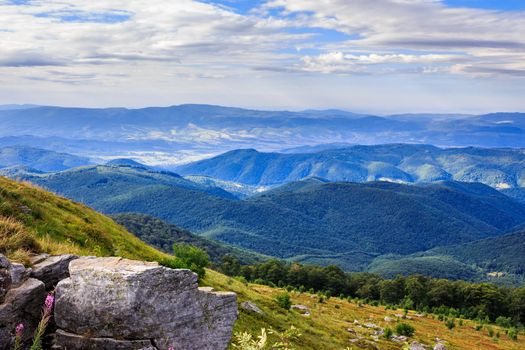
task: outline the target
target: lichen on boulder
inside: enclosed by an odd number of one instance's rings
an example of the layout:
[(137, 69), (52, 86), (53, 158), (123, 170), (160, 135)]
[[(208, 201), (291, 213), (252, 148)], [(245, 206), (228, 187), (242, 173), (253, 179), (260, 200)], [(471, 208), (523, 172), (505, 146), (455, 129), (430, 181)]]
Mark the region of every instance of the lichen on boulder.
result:
[[(233, 326), (237, 317), (236, 293), (213, 292), (198, 288), (197, 275), (188, 270), (176, 270), (160, 266), (156, 263), (149, 263), (117, 258), (81, 258), (71, 262), (69, 266), (70, 277), (60, 282), (56, 289), (55, 319), (61, 333), (57, 338), (55, 346), (59, 349), (74, 350), (94, 346), (104, 338), (107, 343), (117, 339), (124, 350), (126, 342), (131, 343), (143, 340), (160, 349), (167, 349), (170, 345), (177, 349), (226, 349), (230, 340)], [(129, 350), (137, 348), (130, 345)]]

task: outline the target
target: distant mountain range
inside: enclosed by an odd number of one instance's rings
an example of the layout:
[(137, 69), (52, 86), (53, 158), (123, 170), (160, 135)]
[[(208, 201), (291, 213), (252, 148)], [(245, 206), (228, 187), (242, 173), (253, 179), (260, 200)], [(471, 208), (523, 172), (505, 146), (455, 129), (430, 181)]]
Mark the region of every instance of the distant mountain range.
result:
[(319, 152), (286, 154), (282, 153), (262, 153), (252, 149), (236, 150), (211, 158), (180, 166), (174, 170), (180, 174), (206, 176), (225, 181), (235, 182), (252, 186), (271, 186), (304, 179), (310, 177), (319, 177), (331, 181), (341, 181), (362, 182), (379, 180), (404, 183), (422, 183), (444, 181), (480, 182), (498, 189), (509, 189), (525, 187), (525, 149), (513, 149), (509, 148), (491, 149), (470, 147), (444, 149), (429, 145), (390, 144), (371, 146), (352, 146), (344, 148), (323, 150)]
[(319, 144), (369, 144), (402, 143), (431, 144), (446, 147), (468, 146), (491, 147), (525, 147), (525, 113), (498, 113), (478, 116), (462, 115), (437, 115), (427, 114), (378, 116), (359, 114), (336, 110), (292, 112), (286, 111), (262, 111), (206, 105), (181, 105), (169, 107), (134, 109), (117, 108), (97, 109), (29, 106), (17, 108), (12, 106), (0, 110), (0, 145), (23, 145), (73, 153), (93, 159), (98, 158), (105, 160), (120, 157), (136, 159), (145, 164), (171, 166), (240, 148), (254, 148), (266, 151), (276, 151), (280, 150), (310, 152), (304, 145), (311, 145), (318, 150), (324, 148)]
[[(141, 213), (157, 217), (177, 226), (206, 237), (253, 252), (306, 263), (337, 264), (348, 270), (373, 270), (385, 275), (412, 270), (442, 277), (449, 274), (478, 280), (490, 266), (481, 260), (473, 262), (457, 257), (463, 255), (452, 250), (422, 253), (444, 245), (452, 246), (503, 235), (525, 221), (525, 207), (490, 187), (482, 184), (445, 181), (432, 184), (407, 185), (388, 182), (353, 183), (343, 182), (328, 182), (324, 179), (314, 178), (289, 183), (241, 200), (236, 196), (220, 188), (193, 182), (174, 173), (154, 171), (141, 166), (119, 165), (81, 167), (51, 174), (19, 173), (16, 178), (32, 182), (72, 199), (83, 202), (105, 213)], [(170, 242), (176, 234), (165, 233), (164, 242)], [(472, 268), (477, 263), (484, 267)], [(443, 268), (433, 269), (434, 264)]]

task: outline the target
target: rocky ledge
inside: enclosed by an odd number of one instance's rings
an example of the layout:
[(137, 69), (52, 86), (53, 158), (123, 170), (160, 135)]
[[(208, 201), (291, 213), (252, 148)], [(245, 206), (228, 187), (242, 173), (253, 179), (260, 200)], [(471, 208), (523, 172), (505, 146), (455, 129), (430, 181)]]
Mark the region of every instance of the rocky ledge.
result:
[[(148, 350), (172, 348), (176, 350), (195, 349), (227, 349), (237, 315), (236, 294), (213, 292), (212, 288), (199, 288), (196, 274), (188, 270), (174, 270), (156, 264), (117, 258), (79, 258), (71, 256), (47, 257), (35, 265), (36, 272), (11, 263), (0, 254), (0, 350), (11, 349), (14, 329), (18, 322), (24, 322), (28, 331), (33, 329), (39, 319), (40, 309), (49, 288), (60, 279), (56, 286), (54, 318), (57, 328), (52, 337), (52, 348), (65, 350), (96, 349)], [(42, 277), (44, 282), (36, 278)]]

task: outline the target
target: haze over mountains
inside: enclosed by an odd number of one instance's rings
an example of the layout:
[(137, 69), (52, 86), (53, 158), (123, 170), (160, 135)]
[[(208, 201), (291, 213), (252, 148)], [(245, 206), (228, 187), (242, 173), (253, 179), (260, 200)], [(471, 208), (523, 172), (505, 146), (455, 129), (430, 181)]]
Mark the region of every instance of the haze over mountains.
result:
[[(220, 254), (233, 254), (245, 261), (257, 261), (263, 255), (319, 265), (337, 264), (347, 270), (372, 271), (388, 277), (403, 273), (421, 273), (439, 277), (485, 280), (495, 277), (509, 283), (523, 280), (525, 262), (517, 250), (521, 246), (525, 216), (525, 114), (503, 113), (480, 116), (456, 115), (421, 115), (369, 116), (334, 110), (294, 112), (258, 111), (202, 105), (185, 105), (173, 107), (130, 110), (121, 108), (95, 109), (20, 106), (0, 109), (0, 175), (31, 182), (108, 214), (113, 214), (145, 240), (164, 249), (178, 239), (199, 245), (210, 251), (215, 262), (220, 262)], [(499, 247), (497, 253), (489, 250), (491, 246)]]
[(261, 111), (205, 105), (181, 105), (179, 106), (137, 109), (114, 108), (98, 109), (49, 107), (15, 108), (0, 109), (0, 145), (24, 145), (71, 153), (96, 159), (109, 159), (123, 157), (131, 157), (150, 165), (174, 165), (241, 148), (255, 148), (262, 151), (275, 151), (308, 145), (333, 143), (372, 144), (397, 143), (422, 143), (442, 146), (525, 147), (525, 119), (521, 113), (500, 113), (477, 116), (463, 115), (433, 115), (429, 114), (382, 116), (365, 115), (336, 110), (292, 112), (284, 111)]

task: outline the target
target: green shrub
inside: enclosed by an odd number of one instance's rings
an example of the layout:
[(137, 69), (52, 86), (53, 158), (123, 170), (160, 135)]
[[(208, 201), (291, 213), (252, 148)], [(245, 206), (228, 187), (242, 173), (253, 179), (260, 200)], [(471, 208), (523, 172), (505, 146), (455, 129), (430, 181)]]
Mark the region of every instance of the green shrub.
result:
[(383, 335), (385, 339), (389, 339), (393, 336), (393, 332), (391, 328), (388, 327), (384, 329), (384, 333)]
[(288, 310), (290, 309), (292, 304), (289, 294), (285, 292), (280, 294), (275, 298), (275, 303), (276, 301), (277, 305), (286, 310)]
[(499, 316), (495, 321), (497, 325), (503, 328), (507, 328), (511, 327), (512, 323), (511, 318), (509, 317)]
[(203, 250), (197, 247), (189, 245), (175, 243), (173, 246), (173, 251), (178, 260), (180, 260), (183, 266), (184, 267), (189, 269), (198, 274), (199, 278), (203, 278), (205, 275), (205, 269), (209, 264), (209, 257), (207, 253)]
[(403, 336), (410, 337), (414, 335), (415, 329), (411, 325), (404, 323), (398, 323), (396, 326), (395, 331), (397, 335), (401, 335)]
[(516, 329), (517, 328), (510, 328), (508, 332), (508, 336), (511, 340), (516, 341), (518, 340), (518, 333)]
[(455, 328), (455, 323), (454, 319), (451, 319), (449, 320), (445, 323), (447, 328), (450, 330), (453, 330), (451, 329)]

